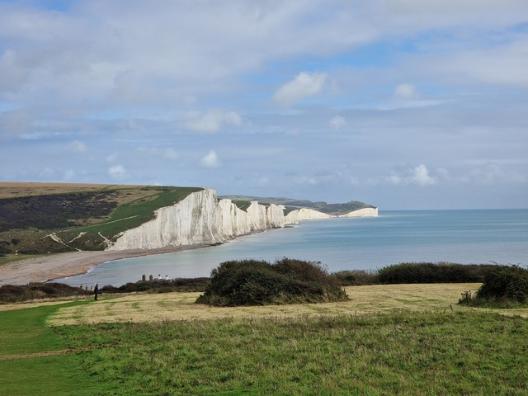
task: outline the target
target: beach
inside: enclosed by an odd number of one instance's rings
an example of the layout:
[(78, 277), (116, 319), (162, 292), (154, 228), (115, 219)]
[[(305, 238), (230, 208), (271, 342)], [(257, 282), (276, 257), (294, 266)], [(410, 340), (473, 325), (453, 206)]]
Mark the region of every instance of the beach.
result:
[(192, 246), (174, 247), (169, 247), (160, 249), (144, 250), (96, 251), (69, 252), (45, 255), (13, 262), (0, 266), (0, 286), (8, 284), (15, 285), (20, 285), (32, 282), (44, 282), (52, 280), (86, 273), (96, 266), (105, 262), (127, 258), (168, 253), (208, 246), (209, 245), (190, 245)]

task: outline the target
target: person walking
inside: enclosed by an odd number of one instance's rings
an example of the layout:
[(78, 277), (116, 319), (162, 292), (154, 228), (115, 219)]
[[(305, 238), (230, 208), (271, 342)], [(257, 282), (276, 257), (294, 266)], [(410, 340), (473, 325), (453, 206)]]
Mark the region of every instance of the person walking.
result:
[(98, 300), (99, 288), (98, 284), (96, 284), (94, 290), (94, 300), (96, 301)]

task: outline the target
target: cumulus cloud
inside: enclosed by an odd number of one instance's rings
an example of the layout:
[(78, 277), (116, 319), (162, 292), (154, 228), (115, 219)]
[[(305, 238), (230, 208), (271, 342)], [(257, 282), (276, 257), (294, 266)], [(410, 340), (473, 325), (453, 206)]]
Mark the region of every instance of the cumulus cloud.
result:
[(126, 177), (127, 176), (127, 172), (126, 168), (122, 165), (121, 164), (117, 164), (108, 168), (108, 175), (114, 179), (122, 179)]
[(281, 105), (286, 106), (290, 106), (305, 98), (318, 94), (322, 90), (328, 75), (324, 73), (311, 73), (301, 72), (296, 77), (279, 88), (274, 95), (274, 100)]
[(220, 166), (220, 161), (217, 154), (214, 150), (210, 150), (207, 154), (202, 157), (200, 162), (203, 167), (208, 168), (216, 168)]
[(346, 126), (347, 122), (345, 118), (341, 116), (335, 116), (331, 118), (329, 122), (330, 127), (331, 127), (336, 130), (341, 129)]
[(432, 185), (437, 183), (437, 179), (431, 176), (428, 168), (423, 163), (402, 173), (393, 172), (387, 179), (389, 183), (397, 185), (405, 185), (412, 184), (420, 186), (427, 186)]
[(87, 145), (83, 142), (78, 140), (74, 140), (76, 141), (71, 142), (69, 146), (72, 151), (74, 152), (81, 153), (86, 151), (87, 149)]
[(240, 126), (242, 123), (242, 119), (238, 113), (231, 111), (212, 110), (202, 113), (194, 113), (190, 115), (185, 125), (189, 129), (200, 132), (207, 132), (212, 133), (216, 132), (225, 126)]

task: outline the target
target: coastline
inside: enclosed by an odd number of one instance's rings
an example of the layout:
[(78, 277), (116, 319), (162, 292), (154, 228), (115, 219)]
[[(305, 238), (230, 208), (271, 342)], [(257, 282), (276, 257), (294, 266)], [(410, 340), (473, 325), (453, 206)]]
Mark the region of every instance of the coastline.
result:
[(22, 285), (34, 282), (46, 282), (87, 273), (100, 264), (121, 259), (154, 255), (214, 246), (238, 239), (245, 236), (283, 228), (295, 228), (301, 221), (330, 220), (349, 216), (330, 216), (323, 219), (319, 218), (303, 218), (294, 223), (288, 224), (283, 227), (272, 227), (267, 229), (259, 230), (236, 236), (222, 243), (206, 243), (173, 247), (166, 247), (150, 249), (136, 249), (68, 252), (40, 255), (5, 264), (0, 266), (0, 285)]
[(61, 278), (83, 274), (88, 272), (100, 264), (105, 262), (128, 258), (168, 253), (199, 248), (203, 247), (214, 246), (210, 244), (202, 244), (198, 245), (193, 245), (146, 250), (135, 249), (116, 251), (92, 251), (70, 252), (52, 254), (25, 259), (0, 266), (0, 286), (5, 285), (21, 285), (33, 282), (46, 282)]

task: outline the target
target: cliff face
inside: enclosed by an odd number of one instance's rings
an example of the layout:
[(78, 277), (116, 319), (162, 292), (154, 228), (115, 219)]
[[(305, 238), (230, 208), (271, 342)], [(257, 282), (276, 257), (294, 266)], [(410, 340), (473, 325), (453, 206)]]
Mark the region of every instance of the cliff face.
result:
[(363, 208), (361, 209), (355, 210), (340, 216), (338, 217), (344, 217), (348, 218), (353, 217), (377, 217), (378, 215), (378, 208)]
[[(106, 250), (145, 249), (152, 249), (193, 245), (221, 243), (238, 236), (273, 228), (281, 228), (288, 224), (295, 224), (302, 220), (317, 219), (325, 219), (333, 216), (311, 209), (303, 208), (292, 211), (285, 216), (283, 206), (274, 204), (266, 205), (260, 204), (256, 201), (252, 201), (246, 211), (239, 208), (229, 199), (218, 200), (215, 190), (205, 189), (190, 194), (185, 198), (174, 205), (157, 209), (155, 218), (137, 227), (124, 232)], [(352, 218), (355, 211), (345, 215)]]
[(300, 208), (302, 209), (297, 209), (290, 212), (285, 216), (287, 224), (295, 224), (302, 220), (325, 219), (333, 217), (331, 215), (317, 211), (317, 210), (306, 208)]
[(274, 205), (265, 206), (253, 201), (246, 212), (240, 209), (228, 199), (218, 200), (215, 190), (207, 189), (189, 194), (186, 198), (172, 206), (157, 209), (155, 218), (135, 228), (123, 232), (107, 250), (142, 249), (154, 249), (163, 247), (221, 243), (238, 236), (267, 229), (282, 227), (286, 224), (282, 206)]

